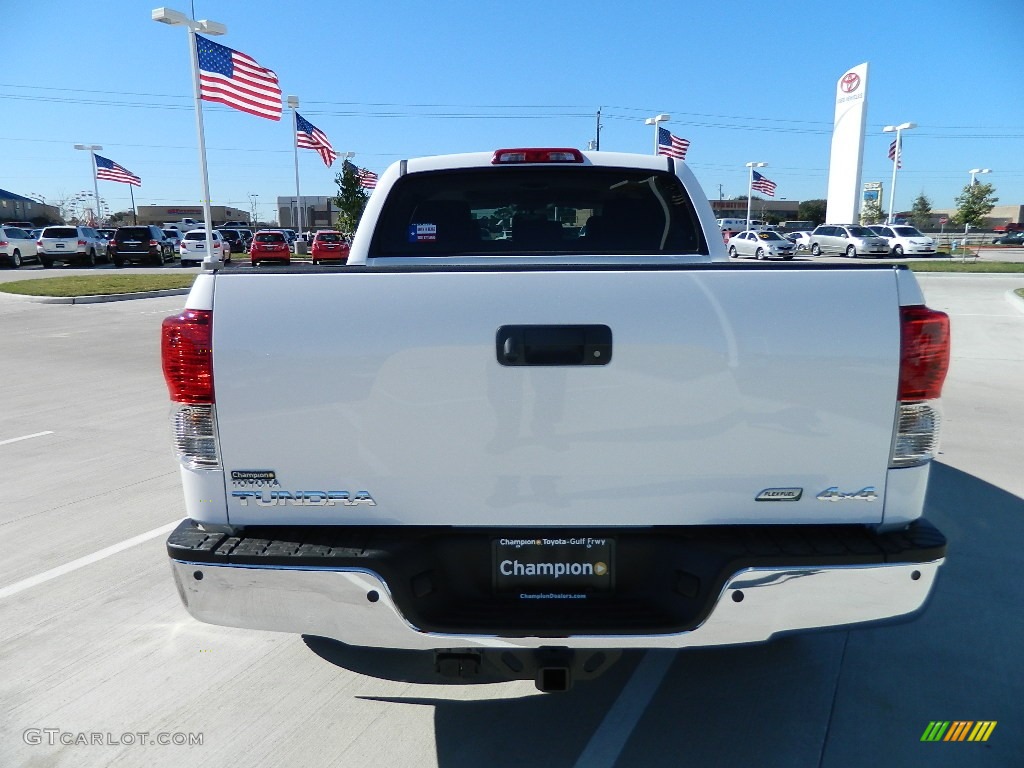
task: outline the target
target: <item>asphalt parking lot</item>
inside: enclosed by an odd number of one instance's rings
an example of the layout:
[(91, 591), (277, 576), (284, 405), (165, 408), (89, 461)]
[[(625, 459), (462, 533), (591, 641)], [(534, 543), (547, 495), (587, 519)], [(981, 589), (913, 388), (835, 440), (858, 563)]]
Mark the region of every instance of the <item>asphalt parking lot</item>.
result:
[[(178, 601), (162, 542), (182, 513), (181, 490), (172, 455), (158, 345), (160, 321), (181, 307), (182, 296), (88, 305), (51, 305), (0, 294), (0, 490), (0, 531), (4, 545), (0, 568), (0, 767), (15, 766), (440, 766), (666, 766), (1015, 766), (1024, 754), (1024, 668), (1019, 657), (1024, 628), (1024, 587), (1014, 578), (1022, 565), (1019, 544), (1024, 538), (1024, 473), (1020, 468), (1024, 420), (1024, 305), (1010, 293), (1024, 284), (1023, 275), (920, 275), (929, 305), (952, 314), (953, 358), (945, 391), (943, 449), (933, 471), (926, 513), (950, 538), (948, 559), (925, 614), (910, 624), (788, 637), (762, 646), (679, 652), (627, 653), (606, 675), (563, 694), (539, 694), (530, 682), (439, 685), (425, 655), (321, 647), (296, 636), (213, 627), (192, 621)], [(985, 743), (930, 743), (919, 740), (930, 721), (997, 721)], [(0, 271), (1, 280), (61, 273), (27, 267)]]

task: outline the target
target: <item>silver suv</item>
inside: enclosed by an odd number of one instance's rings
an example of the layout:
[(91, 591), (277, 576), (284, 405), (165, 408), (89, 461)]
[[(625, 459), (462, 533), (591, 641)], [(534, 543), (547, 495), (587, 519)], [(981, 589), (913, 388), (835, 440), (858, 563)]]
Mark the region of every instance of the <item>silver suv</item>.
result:
[(80, 264), (86, 266), (95, 266), (99, 257), (106, 258), (106, 244), (94, 228), (85, 226), (60, 225), (44, 227), (36, 244), (39, 258), (44, 268), (51, 268), (55, 261)]
[(861, 255), (869, 255), (877, 257), (887, 256), (889, 252), (888, 242), (864, 226), (856, 225), (831, 225), (825, 224), (817, 227), (812, 233), (810, 239), (810, 249), (813, 256), (818, 256), (824, 253), (834, 253), (843, 254), (851, 258)]

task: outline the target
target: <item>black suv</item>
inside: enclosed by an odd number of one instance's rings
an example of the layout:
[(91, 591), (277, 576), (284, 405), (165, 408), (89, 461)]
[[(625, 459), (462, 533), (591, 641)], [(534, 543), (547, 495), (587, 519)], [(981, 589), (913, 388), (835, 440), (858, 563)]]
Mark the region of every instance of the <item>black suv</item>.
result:
[(138, 225), (118, 228), (108, 244), (108, 257), (118, 269), (125, 264), (134, 262), (147, 263), (159, 266), (168, 261), (173, 261), (174, 255), (172, 244), (161, 228), (154, 225), (144, 226)]
[(247, 241), (238, 229), (230, 228), (218, 228), (217, 230), (221, 235), (226, 244), (230, 246), (231, 253), (244, 253), (247, 249)]

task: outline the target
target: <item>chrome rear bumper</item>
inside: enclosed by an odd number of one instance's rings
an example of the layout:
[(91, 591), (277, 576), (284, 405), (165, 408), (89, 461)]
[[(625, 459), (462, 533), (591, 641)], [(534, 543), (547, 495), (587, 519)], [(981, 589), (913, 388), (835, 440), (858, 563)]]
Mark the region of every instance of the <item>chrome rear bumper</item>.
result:
[(847, 566), (743, 569), (729, 577), (707, 618), (693, 630), (668, 634), (595, 634), (554, 637), (443, 634), (421, 631), (407, 621), (397, 607), (384, 580), (371, 571), (357, 569), (209, 564), (172, 559), (171, 566), (180, 596), (189, 613), (200, 621), (226, 626), (324, 636), (357, 646), (423, 650), (470, 646), (502, 648), (532, 648), (555, 645), (573, 648), (678, 648), (763, 642), (779, 633), (875, 622), (911, 616), (925, 605), (943, 558), (927, 562)]

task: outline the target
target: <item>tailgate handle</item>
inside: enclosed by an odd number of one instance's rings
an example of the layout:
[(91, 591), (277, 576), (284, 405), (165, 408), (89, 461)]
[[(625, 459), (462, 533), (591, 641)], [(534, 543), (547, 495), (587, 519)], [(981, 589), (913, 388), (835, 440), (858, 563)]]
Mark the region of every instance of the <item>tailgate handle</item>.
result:
[(505, 366), (551, 366), (608, 365), (612, 356), (612, 333), (610, 327), (603, 325), (507, 325), (499, 328), (496, 337), (496, 353), (498, 362)]

